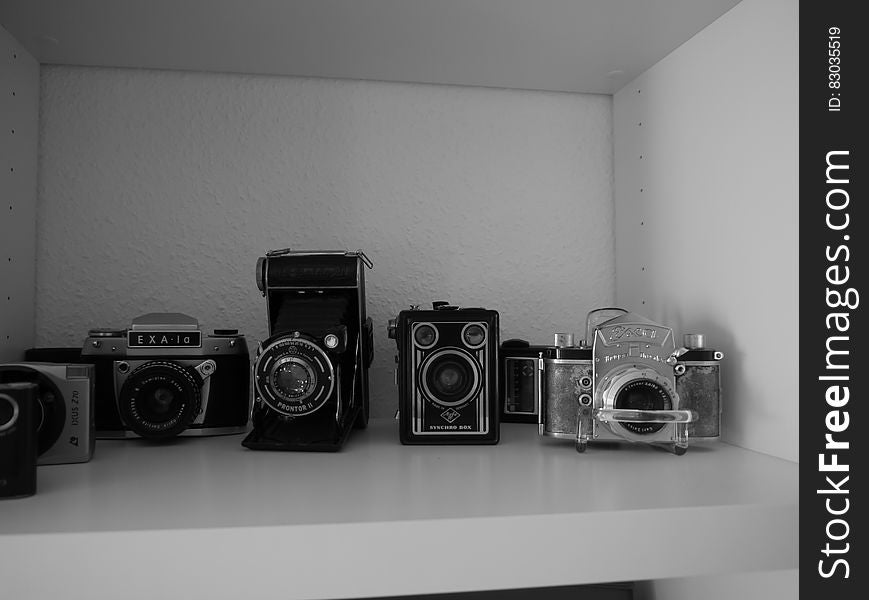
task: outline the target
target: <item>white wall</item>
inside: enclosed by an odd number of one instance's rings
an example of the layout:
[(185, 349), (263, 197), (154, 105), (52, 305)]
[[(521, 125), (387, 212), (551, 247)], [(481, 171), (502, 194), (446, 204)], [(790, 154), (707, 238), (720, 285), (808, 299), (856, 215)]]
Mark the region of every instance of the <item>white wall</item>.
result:
[(706, 332), (711, 345), (727, 354), (722, 366), (724, 389), (724, 437), (729, 442), (794, 461), (798, 460), (798, 158), (798, 12), (795, 0), (745, 0), (614, 95), (617, 301), (672, 326), (679, 332)]
[(35, 332), (34, 319), (36, 232), (35, 222), (37, 187), (37, 143), (38, 139), (39, 63), (4, 29), (0, 27), (0, 362), (21, 360), (25, 349), (33, 344)]
[(364, 249), (376, 265), (367, 275), (369, 311), (376, 325), (372, 410), (375, 416), (392, 416), (398, 401), (392, 381), (394, 343), (386, 338), (386, 321), (407, 305), (445, 299), (467, 306), (484, 306), (501, 311), (502, 338), (521, 336), (546, 343), (555, 329), (580, 332), (586, 311), (614, 299), (612, 172), (612, 98), (605, 96), (315, 79), (42, 66), (37, 302), (37, 343), (78, 345), (90, 326), (124, 326), (135, 314), (175, 309), (197, 316), (207, 328), (237, 326), (255, 342), (266, 335), (265, 302), (255, 287), (255, 261), (265, 250), (283, 247)]

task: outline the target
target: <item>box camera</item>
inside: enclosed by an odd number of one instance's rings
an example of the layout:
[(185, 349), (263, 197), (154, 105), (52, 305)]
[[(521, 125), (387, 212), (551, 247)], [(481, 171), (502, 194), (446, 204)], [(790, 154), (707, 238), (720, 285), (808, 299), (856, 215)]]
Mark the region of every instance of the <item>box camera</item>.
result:
[(499, 314), (495, 311), (479, 308), (459, 308), (444, 302), (434, 302), (432, 310), (411, 309), (402, 311), (389, 323), (389, 336), (397, 341), (397, 381), (399, 389), (400, 440), (404, 444), (496, 444), (499, 438), (498, 377)]
[(0, 364), (0, 384), (10, 384), (14, 382), (30, 383), (35, 385), (34, 402), (35, 427), (34, 431), (37, 441), (38, 465), (88, 462), (91, 458), (95, 448), (94, 399), (94, 368), (89, 365), (22, 362)]
[[(672, 329), (621, 309), (599, 309), (590, 313), (588, 318), (586, 343), (575, 347), (570, 335), (556, 340), (556, 345), (543, 353), (539, 433), (548, 436), (574, 439), (577, 451), (584, 451), (589, 441), (628, 441), (664, 445), (677, 454), (685, 453), (690, 436), (697, 440), (717, 439), (720, 427), (720, 401), (719, 362), (724, 355), (720, 352), (699, 347), (675, 349)], [(689, 343), (703, 345), (703, 336), (685, 336)]]
[(267, 299), (270, 337), (259, 344), (253, 368), (254, 390), (253, 429), (243, 442), (247, 448), (263, 450), (337, 451), (343, 446), (353, 428), (367, 427), (369, 412), (368, 370), (373, 358), (373, 323), (366, 313), (364, 271), (373, 265), (362, 251), (294, 251), (286, 249), (273, 251), (260, 258), (257, 265), (257, 285)]
[(34, 383), (0, 383), (0, 498), (9, 498), (31, 496), (36, 492), (37, 439), (36, 403), (37, 387)]
[(179, 436), (202, 436), (236, 434), (246, 431), (250, 413), (250, 365), (248, 348), (244, 337), (233, 329), (218, 329), (206, 336), (195, 318), (179, 313), (151, 313), (134, 318), (127, 330), (91, 329), (81, 352), (81, 362), (92, 363), (95, 369), (95, 420), (97, 437), (101, 439), (130, 438), (164, 439)]

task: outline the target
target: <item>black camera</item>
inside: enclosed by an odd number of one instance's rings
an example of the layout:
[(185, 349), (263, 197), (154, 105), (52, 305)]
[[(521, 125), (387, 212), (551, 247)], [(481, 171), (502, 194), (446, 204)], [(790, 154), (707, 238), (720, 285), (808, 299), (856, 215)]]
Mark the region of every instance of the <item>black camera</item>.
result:
[(250, 365), (248, 348), (244, 337), (233, 329), (218, 329), (209, 335), (204, 334), (195, 318), (179, 313), (150, 313), (133, 319), (131, 327), (125, 330), (93, 329), (89, 333), (81, 353), (81, 361), (93, 364), (95, 369), (95, 420), (97, 438), (104, 439), (138, 437), (152, 439), (162, 439), (180, 436), (200, 436), (234, 434), (246, 431), (250, 413)]
[(33, 495), (36, 491), (37, 437), (37, 422), (36, 407), (37, 385), (32, 383), (17, 382), (13, 383), (0, 384), (0, 497), (21, 497)]
[(434, 302), (432, 310), (411, 309), (402, 311), (389, 324), (389, 336), (397, 341), (397, 382), (399, 391), (400, 439), (403, 444), (496, 444), (499, 438), (498, 381), (499, 314), (495, 311), (482, 308), (460, 308), (445, 302)]
[(367, 427), (369, 412), (368, 370), (373, 358), (373, 323), (366, 313), (364, 273), (372, 264), (362, 251), (296, 251), (285, 249), (270, 252), (257, 263), (257, 285), (267, 300), (270, 337), (259, 344), (253, 368), (254, 390), (253, 429), (243, 442), (246, 447), (259, 450), (337, 451), (343, 446), (353, 428)]
[(43, 362), (0, 363), (0, 384), (18, 382), (35, 384), (35, 404), (38, 465), (88, 462), (92, 458), (95, 446), (94, 415), (94, 370), (92, 366), (81, 364), (56, 364)]

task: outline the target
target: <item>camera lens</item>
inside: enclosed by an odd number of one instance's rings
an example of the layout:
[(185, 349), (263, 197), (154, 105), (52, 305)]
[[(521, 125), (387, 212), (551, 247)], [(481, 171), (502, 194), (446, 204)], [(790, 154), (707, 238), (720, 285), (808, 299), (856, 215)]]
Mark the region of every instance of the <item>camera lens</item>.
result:
[(477, 348), (484, 344), (486, 340), (486, 334), (484, 329), (480, 324), (473, 323), (465, 326), (462, 333), (463, 339), (466, 345), (473, 349)]
[(481, 367), (468, 354), (454, 349), (445, 349), (431, 355), (422, 366), (421, 377), (423, 390), (430, 400), (446, 406), (456, 406), (469, 400), (477, 394), (481, 385)]
[(141, 437), (154, 439), (172, 437), (182, 432), (191, 424), (198, 414), (201, 406), (201, 392), (202, 380), (193, 369), (171, 362), (153, 361), (144, 364), (135, 369), (123, 384), (118, 399), (118, 407), (122, 417), (129, 428)]
[(14, 426), (18, 419), (19, 409), (17, 402), (12, 397), (5, 394), (0, 394), (0, 433)]
[(434, 345), (437, 339), (437, 333), (433, 326), (426, 324), (422, 324), (417, 326), (414, 332), (414, 340), (418, 346), (424, 349), (428, 348)]
[(288, 399), (299, 400), (310, 394), (312, 388), (316, 385), (317, 379), (310, 366), (298, 360), (290, 359), (284, 362), (279, 362), (273, 370), (272, 382), (277, 392)]
[[(669, 410), (673, 407), (669, 393), (658, 383), (648, 379), (636, 379), (623, 386), (616, 395), (614, 408), (621, 409), (644, 410)], [(634, 433), (643, 435), (654, 433), (661, 430), (666, 423), (621, 423), (624, 428)]]
[(52, 447), (57, 441), (62, 433), (66, 420), (66, 410), (62, 395), (58, 388), (46, 377), (37, 371), (29, 369), (13, 368), (0, 370), (0, 383), (17, 382), (35, 383), (38, 387), (36, 395), (37, 398), (35, 420), (38, 424), (38, 454), (42, 454)]
[(300, 333), (279, 336), (266, 342), (257, 357), (254, 366), (254, 382), (258, 398), (265, 402), (271, 409), (285, 416), (302, 416), (315, 412), (323, 406), (332, 395), (335, 382), (333, 365), (325, 351), (313, 340)]

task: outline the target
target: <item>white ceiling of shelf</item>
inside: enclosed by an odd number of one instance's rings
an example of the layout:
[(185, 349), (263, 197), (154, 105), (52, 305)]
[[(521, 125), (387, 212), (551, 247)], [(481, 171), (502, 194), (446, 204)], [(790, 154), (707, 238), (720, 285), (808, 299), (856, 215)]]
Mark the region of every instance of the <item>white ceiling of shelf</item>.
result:
[(737, 4), (736, 0), (1, 0), (0, 23), (43, 64), (57, 64), (231, 72), (464, 85), (611, 94)]

